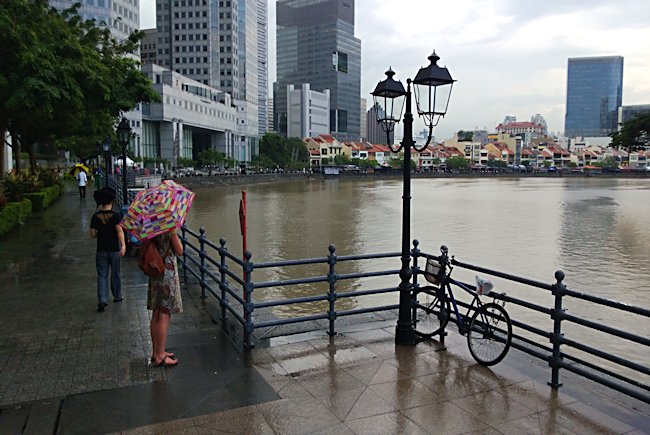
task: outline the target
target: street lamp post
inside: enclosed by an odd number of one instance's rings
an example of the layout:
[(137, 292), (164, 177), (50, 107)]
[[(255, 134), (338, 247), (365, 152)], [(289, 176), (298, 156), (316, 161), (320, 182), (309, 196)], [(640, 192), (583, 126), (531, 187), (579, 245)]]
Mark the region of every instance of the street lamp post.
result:
[(122, 148), (122, 162), (123, 166), (122, 170), (123, 184), (123, 206), (128, 205), (127, 166), (128, 166), (126, 162), (127, 156), (127, 149), (131, 133), (131, 128), (129, 122), (126, 118), (123, 118), (117, 127), (117, 134), (120, 145)]
[(102, 146), (103, 147), (105, 163), (106, 167), (105, 174), (105, 187), (109, 187), (110, 164), (110, 152), (111, 140), (110, 136), (106, 136), (104, 139)]
[[(375, 105), (381, 106), (384, 110), (376, 110), (377, 120), (389, 138), (400, 118), (406, 98), (406, 111), (404, 115), (404, 134), (402, 142), (398, 145), (393, 144), (388, 140), (389, 146), (394, 153), (404, 149), (403, 172), (403, 205), (401, 261), (400, 280), (399, 314), (396, 328), (395, 343), (403, 345), (414, 345), (416, 341), (412, 318), (412, 277), (410, 243), (411, 160), (411, 147), (420, 152), (427, 148), (432, 138), (433, 128), (446, 113), (454, 81), (451, 77), (448, 70), (437, 65), (439, 58), (434, 51), (429, 57), (430, 65), (419, 70), (414, 80), (408, 79), (406, 91), (401, 82), (393, 79), (394, 73), (390, 67), (386, 74), (387, 78), (383, 81), (379, 82), (372, 93)], [(411, 85), (413, 83), (418, 115), (424, 118), (429, 130), (427, 141), (423, 146), (418, 146), (413, 139), (413, 120), (411, 96)]]

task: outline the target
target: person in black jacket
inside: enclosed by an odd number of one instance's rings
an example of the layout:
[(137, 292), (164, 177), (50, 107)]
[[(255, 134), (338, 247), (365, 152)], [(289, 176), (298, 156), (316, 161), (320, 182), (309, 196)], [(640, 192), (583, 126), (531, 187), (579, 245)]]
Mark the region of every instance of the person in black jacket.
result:
[(90, 237), (97, 239), (96, 263), (97, 275), (98, 312), (103, 312), (108, 304), (108, 280), (109, 268), (111, 277), (110, 282), (114, 302), (119, 302), (123, 300), (121, 289), (120, 268), (120, 257), (124, 256), (126, 251), (125, 238), (120, 222), (120, 215), (112, 209), (116, 194), (115, 190), (107, 187), (94, 192), (94, 198), (100, 209), (92, 215), (90, 226)]

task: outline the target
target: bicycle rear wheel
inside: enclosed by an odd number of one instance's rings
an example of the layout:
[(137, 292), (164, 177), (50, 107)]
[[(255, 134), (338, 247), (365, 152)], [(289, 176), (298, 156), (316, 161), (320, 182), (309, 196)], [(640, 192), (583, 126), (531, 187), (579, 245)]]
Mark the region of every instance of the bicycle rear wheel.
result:
[(495, 303), (487, 303), (478, 308), (472, 317), (467, 336), (469, 350), (473, 358), (480, 364), (486, 366), (490, 366), (498, 363), (504, 358), (508, 351), (511, 344), (512, 336), (512, 326), (511, 321), (507, 313), (503, 307)]
[(426, 286), (419, 289), (415, 294), (417, 301), (417, 305), (415, 311), (414, 321), (415, 331), (420, 335), (429, 338), (439, 333), (448, 323), (450, 316), (450, 301), (442, 288), (430, 286)]

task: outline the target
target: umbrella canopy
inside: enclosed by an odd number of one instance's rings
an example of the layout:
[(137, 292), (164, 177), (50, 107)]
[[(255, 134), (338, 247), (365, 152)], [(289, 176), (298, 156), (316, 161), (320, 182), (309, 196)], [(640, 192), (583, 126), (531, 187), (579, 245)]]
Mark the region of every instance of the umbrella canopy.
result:
[(171, 180), (166, 180), (157, 186), (138, 193), (121, 222), (121, 225), (140, 240), (149, 239), (175, 228), (180, 228), (184, 222), (195, 195), (193, 192)]
[(77, 174), (81, 171), (83, 171), (87, 173), (87, 174), (90, 173), (90, 169), (86, 166), (80, 163), (76, 163), (69, 171), (69, 174), (76, 177)]

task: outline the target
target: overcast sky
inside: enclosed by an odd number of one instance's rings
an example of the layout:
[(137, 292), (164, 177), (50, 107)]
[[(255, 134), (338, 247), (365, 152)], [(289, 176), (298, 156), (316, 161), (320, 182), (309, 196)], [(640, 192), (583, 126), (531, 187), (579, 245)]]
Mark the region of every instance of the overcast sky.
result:
[[(493, 130), (505, 115), (515, 115), (519, 121), (527, 121), (538, 112), (546, 118), (550, 131), (561, 132), (564, 128), (567, 58), (572, 57), (617, 55), (624, 56), (623, 105), (650, 104), (650, 5), (647, 0), (547, 0), (543, 2), (528, 0), (467, 0), (449, 1), (427, 0), (356, 0), (355, 34), (362, 41), (362, 66), (361, 93), (371, 105), (371, 92), (379, 81), (385, 79), (384, 72), (390, 65), (403, 83), (416, 74), (419, 68), (428, 64), (427, 57), (434, 48), (441, 59), (438, 64), (448, 67), (456, 82), (446, 118), (441, 120), (434, 133), (438, 139), (450, 138), (455, 130), (481, 128)], [(269, 0), (269, 45), (270, 84), (275, 80), (275, 0)], [(141, 0), (141, 28), (155, 28), (155, 0)], [(416, 124), (415, 131), (424, 126)]]

